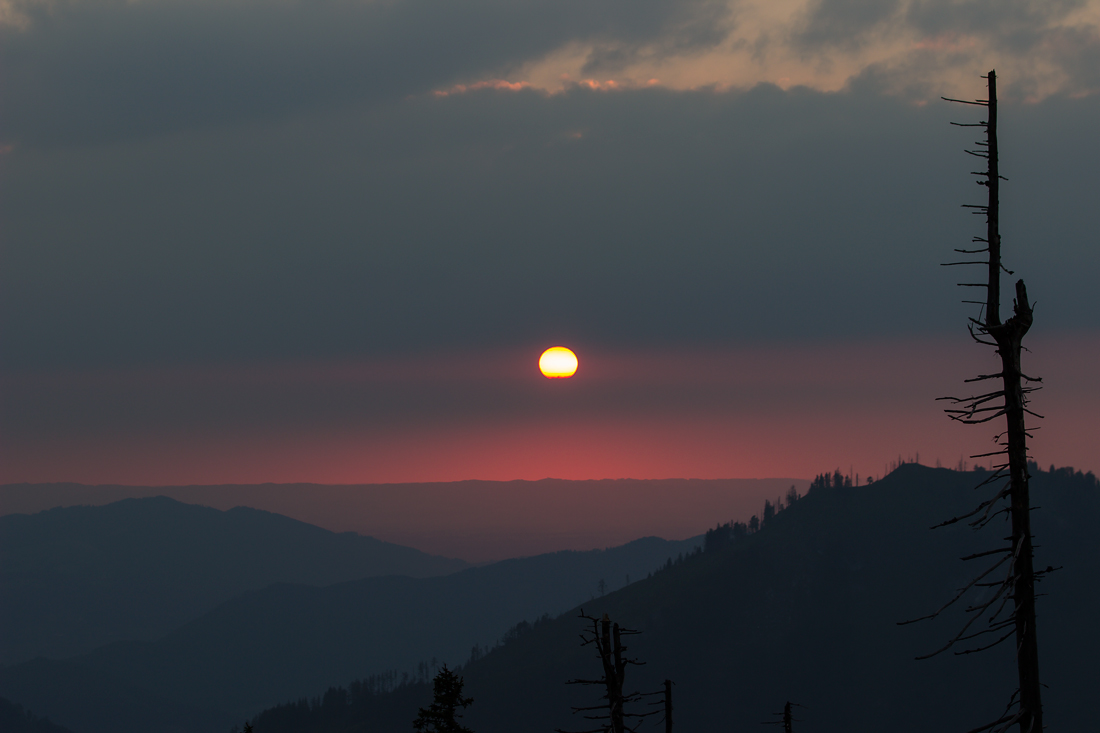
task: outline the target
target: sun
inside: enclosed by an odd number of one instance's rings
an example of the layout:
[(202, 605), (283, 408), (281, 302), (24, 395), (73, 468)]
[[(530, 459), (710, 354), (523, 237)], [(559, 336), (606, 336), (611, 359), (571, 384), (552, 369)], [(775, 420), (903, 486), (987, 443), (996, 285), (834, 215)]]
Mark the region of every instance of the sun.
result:
[(574, 352), (566, 347), (556, 346), (543, 351), (539, 361), (539, 367), (542, 374), (548, 378), (568, 378), (574, 375), (578, 367), (578, 360)]

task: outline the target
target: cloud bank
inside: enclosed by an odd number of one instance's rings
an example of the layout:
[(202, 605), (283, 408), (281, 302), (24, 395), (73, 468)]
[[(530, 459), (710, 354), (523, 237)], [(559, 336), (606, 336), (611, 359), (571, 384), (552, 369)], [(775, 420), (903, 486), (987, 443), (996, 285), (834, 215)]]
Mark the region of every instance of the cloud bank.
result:
[(0, 60), (4, 69), (3, 131), (8, 143), (65, 144), (118, 139), (359, 104), (381, 103), (445, 88), (497, 79), (556, 92), (586, 80), (630, 88), (655, 83), (672, 89), (749, 88), (761, 82), (834, 91), (870, 78), (885, 91), (921, 101), (971, 88), (976, 74), (997, 66), (1006, 80), (1004, 95), (1037, 100), (1053, 94), (1091, 94), (1100, 90), (1096, 60), (1100, 51), (1100, 0), (783, 0), (677, 0), (567, 0), (469, 0), (444, 4), (433, 0), (226, 1), (160, 0), (5, 0), (0, 9)]
[[(657, 88), (608, 94), (579, 88), (558, 95), (485, 89), (447, 97), (428, 96), (260, 125), (236, 125), (127, 142), (58, 149), (17, 148), (4, 157), (2, 209), (6, 240), (2, 283), (4, 362), (9, 369), (70, 368), (84, 365), (374, 356), (420, 350), (502, 348), (556, 341), (643, 347), (955, 332), (965, 317), (952, 273), (937, 266), (982, 226), (960, 206), (977, 196), (962, 149), (971, 134), (946, 124), (960, 113), (945, 103), (921, 108), (870, 91), (826, 93), (761, 86), (744, 93), (679, 92)], [(1005, 248), (1008, 266), (1026, 272), (1045, 328), (1090, 329), (1100, 326), (1090, 284), (1098, 264), (1093, 178), (1099, 98), (1051, 99), (1041, 104), (1006, 106), (1003, 117)]]
[[(212, 455), (273, 455), (263, 425), (279, 425), (287, 445), (374, 445), (372, 456), (413, 455), (433, 441), (452, 441), (435, 477), (448, 475), (479, 439), (509, 442), (523, 456), (525, 402), (453, 382), (405, 391), (391, 382), (333, 412), (305, 378), (288, 407), (268, 391), (237, 406), (218, 389), (141, 391), (142, 375), (240, 368), (258, 374), (295, 364), (402, 363), (532, 352), (559, 342), (584, 352), (670, 354), (797, 348), (804, 354), (831, 344), (919, 343), (966, 337), (956, 273), (937, 266), (982, 228), (960, 205), (979, 199), (965, 154), (973, 133), (946, 123), (978, 119), (978, 111), (935, 101), (940, 94), (970, 98), (985, 94), (980, 75), (996, 66), (1002, 82), (1003, 229), (1006, 265), (1024, 275), (1037, 302), (1037, 336), (1087, 340), (1100, 330), (1094, 280), (1100, 270), (1095, 173), (1100, 155), (1100, 1), (891, 0), (649, 1), (223, 0), (9, 0), (0, 7), (0, 339), (4, 445), (22, 445), (24, 479), (66, 450), (73, 473), (109, 454), (136, 471), (143, 454), (188, 464), (172, 447), (182, 435)], [(542, 467), (611, 435), (619, 456), (643, 462), (668, 438), (715, 476), (727, 465), (721, 440), (753, 439), (752, 420), (721, 399), (673, 431), (712, 446), (698, 455), (660, 422), (700, 398), (669, 375), (669, 390), (603, 402), (583, 441), (529, 459)], [(781, 437), (799, 411), (793, 402), (777, 412), (769, 435)], [(134, 385), (108, 388), (88, 374), (130, 374)], [(454, 435), (464, 421), (485, 427), (477, 440)], [(421, 407), (429, 397), (449, 417), (445, 427)], [(912, 416), (898, 408), (895, 431)]]

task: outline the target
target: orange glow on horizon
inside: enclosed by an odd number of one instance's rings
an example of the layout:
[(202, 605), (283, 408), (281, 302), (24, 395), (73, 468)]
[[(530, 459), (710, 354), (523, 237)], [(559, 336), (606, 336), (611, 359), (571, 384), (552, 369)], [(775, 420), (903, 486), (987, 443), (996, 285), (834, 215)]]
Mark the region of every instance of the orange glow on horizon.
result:
[(565, 347), (555, 346), (544, 351), (539, 360), (539, 368), (543, 375), (549, 378), (571, 378), (578, 369), (578, 360), (574, 352)]

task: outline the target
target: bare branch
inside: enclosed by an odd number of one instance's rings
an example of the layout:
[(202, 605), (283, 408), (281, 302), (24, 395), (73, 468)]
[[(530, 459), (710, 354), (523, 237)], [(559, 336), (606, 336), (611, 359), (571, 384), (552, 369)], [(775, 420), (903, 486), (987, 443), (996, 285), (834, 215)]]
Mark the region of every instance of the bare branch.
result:
[(1001, 548), (973, 554), (959, 558), (963, 561), (966, 561), (994, 554), (1003, 553), (1010, 553), (1014, 550), (1011, 546), (1006, 548)]
[[(969, 101), (950, 98), (945, 97), (941, 97), (943, 100), (956, 103), (960, 103), (969, 105), (984, 106), (989, 106), (989, 102), (982, 100)], [(984, 122), (983, 124), (980, 126), (984, 126)], [(967, 126), (972, 126), (970, 125), (964, 125)]]
[(1019, 713), (1007, 715), (997, 720), (982, 726), (970, 730), (966, 733), (980, 733), (984, 731), (992, 729), (1000, 724), (1005, 723), (1010, 726), (1019, 719)]
[[(995, 641), (985, 646), (954, 652), (954, 654), (960, 656), (984, 651), (994, 647), (1000, 644), (1015, 634), (1015, 630), (1014, 628)], [(988, 633), (983, 631), (978, 633)]]
[[(905, 625), (937, 617), (945, 610), (956, 602), (972, 587), (983, 578), (988, 575), (1010, 558), (1007, 556), (997, 561), (996, 563), (968, 583), (968, 585), (958, 591), (956, 595), (939, 609), (933, 613), (919, 618), (901, 622), (897, 622), (897, 625)], [(943, 651), (951, 645), (952, 642), (939, 651)], [(928, 657), (918, 657), (919, 660)], [(973, 618), (967, 625), (973, 621)]]

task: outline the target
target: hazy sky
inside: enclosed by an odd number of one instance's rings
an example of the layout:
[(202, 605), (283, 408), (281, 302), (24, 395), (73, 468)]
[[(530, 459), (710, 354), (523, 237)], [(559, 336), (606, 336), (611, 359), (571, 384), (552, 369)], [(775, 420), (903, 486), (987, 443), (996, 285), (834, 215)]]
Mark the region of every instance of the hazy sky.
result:
[[(994, 430), (951, 426), (933, 398), (964, 390), (961, 380), (992, 364), (992, 353), (968, 343), (956, 272), (938, 266), (983, 228), (960, 204), (981, 201), (966, 148), (975, 132), (946, 123), (981, 119), (980, 109), (938, 102), (939, 96), (982, 97), (988, 68), (1001, 77), (1004, 262), (1025, 279), (1038, 308), (1024, 367), (1048, 381), (1033, 406), (1048, 417), (1034, 444), (1038, 461), (1096, 469), (1100, 359), (1100, 205), (1100, 0), (754, 0), (748, 1), (544, 0), (0, 0), (0, 481), (152, 482), (449, 480), (462, 478), (804, 476), (839, 466), (876, 474), (900, 454), (954, 465), (963, 453), (985, 451)], [(549, 382), (536, 373), (539, 351), (556, 343), (574, 348), (582, 365), (573, 380)]]

